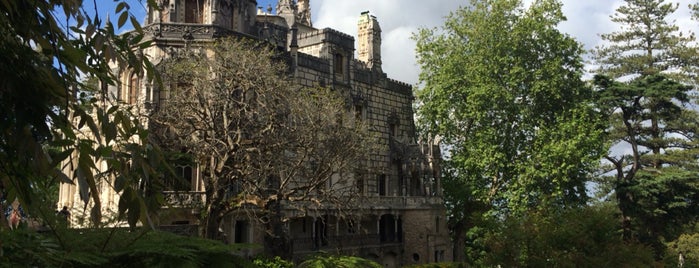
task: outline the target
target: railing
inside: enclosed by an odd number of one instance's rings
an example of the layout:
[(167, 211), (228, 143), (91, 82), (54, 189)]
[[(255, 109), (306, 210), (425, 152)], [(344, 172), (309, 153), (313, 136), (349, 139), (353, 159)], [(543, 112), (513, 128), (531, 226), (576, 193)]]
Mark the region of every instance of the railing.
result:
[[(361, 247), (381, 246), (383, 244), (387, 244), (387, 242), (382, 243), (378, 234), (373, 234), (361, 235), (358, 234), (354, 235), (328, 236), (322, 238), (320, 237), (312, 238), (314, 237), (298, 238), (293, 239), (293, 251), (311, 251), (327, 249)], [(393, 244), (398, 242), (389, 242)]]
[(359, 198), (361, 207), (367, 207), (380, 208), (384, 207), (391, 208), (418, 208), (426, 206), (437, 205), (443, 204), (443, 198), (439, 196), (365, 196)]
[(144, 31), (151, 34), (156, 37), (172, 39), (183, 39), (187, 40), (202, 39), (209, 39), (217, 37), (238, 35), (236, 36), (251, 36), (242, 33), (236, 32), (220, 26), (208, 24), (178, 23), (153, 23), (143, 27)]
[(176, 208), (200, 208), (204, 206), (205, 202), (205, 192), (201, 191), (164, 191), (163, 193), (166, 204), (171, 207)]

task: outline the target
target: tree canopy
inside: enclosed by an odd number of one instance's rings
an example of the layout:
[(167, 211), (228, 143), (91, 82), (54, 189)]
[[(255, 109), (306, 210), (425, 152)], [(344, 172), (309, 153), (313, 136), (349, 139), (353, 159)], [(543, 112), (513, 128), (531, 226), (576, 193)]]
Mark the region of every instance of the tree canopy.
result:
[(201, 168), (206, 195), (206, 206), (202, 221), (206, 223), (206, 237), (216, 237), (222, 218), (233, 213), (255, 213), (249, 218), (266, 220), (267, 235), (275, 241), (268, 244), (270, 251), (283, 256), (288, 252), (288, 235), (282, 227), (282, 206), (303, 211), (323, 208), (329, 206), (346, 207), (356, 195), (356, 187), (352, 178), (366, 168), (362, 164), (369, 153), (373, 142), (367, 128), (360, 122), (353, 122), (343, 97), (339, 92), (324, 88), (305, 88), (294, 82), (282, 57), (264, 43), (249, 40), (221, 39), (211, 45), (192, 49), (188, 52), (168, 59), (160, 67), (165, 85), (160, 93), (168, 96), (159, 105), (152, 118), (152, 128), (162, 146), (189, 154)]
[[(158, 165), (157, 149), (135, 142), (136, 138), (145, 139), (145, 133), (139, 122), (130, 117), (128, 110), (109, 108), (103, 101), (102, 91), (84, 82), (98, 80), (105, 84), (114, 84), (117, 80), (110, 71), (110, 62), (118, 62), (138, 70), (151, 67), (148, 61), (136, 53), (136, 49), (148, 46), (143, 40), (137, 21), (131, 14), (127, 3), (120, 1), (115, 5), (120, 19), (115, 24), (83, 9), (81, 1), (3, 1), (0, 7), (0, 22), (5, 26), (0, 31), (2, 50), (0, 73), (2, 77), (0, 100), (3, 104), (0, 128), (0, 177), (5, 200), (16, 200), (34, 216), (48, 219), (54, 212), (54, 204), (46, 203), (46, 189), (61, 183), (78, 184), (81, 200), (92, 207), (91, 218), (94, 223), (101, 222), (100, 197), (96, 187), (99, 183), (116, 174), (134, 183), (137, 177), (143, 179), (151, 178), (151, 166)], [(130, 214), (132, 222), (141, 221), (147, 225), (145, 195), (125, 182), (118, 191), (130, 192), (123, 199), (129, 206), (122, 206), (121, 215)], [(116, 31), (129, 20), (138, 28), (133, 35), (116, 35)], [(108, 168), (103, 174), (96, 166), (95, 162), (107, 160)], [(75, 172), (64, 175), (61, 164), (70, 165)], [(123, 164), (130, 161), (138, 168), (131, 169)], [(56, 13), (61, 12), (61, 23)]]
[(422, 68), (420, 79), (424, 86), (417, 91), (418, 107), (418, 122), (425, 134), (442, 136), (449, 155), (445, 177), (447, 204), (458, 211), (452, 211), (452, 226), (457, 229), (466, 227), (472, 209), (481, 210), (484, 215), (496, 215), (500, 218), (510, 215), (520, 215), (532, 209), (577, 207), (585, 204), (587, 200), (586, 185), (599, 158), (602, 148), (599, 126), (591, 105), (592, 90), (581, 80), (583, 69), (581, 45), (571, 37), (560, 32), (556, 27), (564, 18), (559, 1), (544, 0), (536, 1), (526, 8), (517, 0), (475, 1), (451, 14), (442, 29), (423, 29), (416, 35), (418, 62)]
[(606, 140), (612, 147), (605, 159), (608, 164), (600, 173), (605, 174), (602, 185), (607, 187), (616, 197), (621, 214), (624, 237), (629, 240), (639, 240), (653, 245), (659, 257), (663, 250), (663, 239), (672, 240), (681, 233), (682, 226), (696, 220), (698, 208), (695, 201), (698, 196), (697, 180), (697, 135), (699, 115), (692, 107), (694, 86), (696, 82), (697, 54), (693, 34), (680, 33), (678, 26), (669, 22), (669, 17), (677, 10), (677, 4), (667, 3), (663, 0), (645, 1), (627, 0), (612, 17), (612, 21), (622, 26), (620, 31), (601, 35), (608, 43), (594, 51), (596, 62), (600, 67), (593, 83), (597, 86), (598, 108), (608, 120)]

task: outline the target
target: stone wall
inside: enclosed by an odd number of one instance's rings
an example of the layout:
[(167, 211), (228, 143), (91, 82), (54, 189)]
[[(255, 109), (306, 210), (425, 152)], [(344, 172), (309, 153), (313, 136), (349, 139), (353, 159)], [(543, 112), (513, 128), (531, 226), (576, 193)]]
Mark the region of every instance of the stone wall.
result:
[(403, 265), (430, 263), (438, 261), (452, 261), (452, 249), (448, 234), (447, 224), (445, 216), (445, 211), (443, 207), (433, 207), (424, 209), (403, 211), (402, 215), (405, 240), (404, 246)]

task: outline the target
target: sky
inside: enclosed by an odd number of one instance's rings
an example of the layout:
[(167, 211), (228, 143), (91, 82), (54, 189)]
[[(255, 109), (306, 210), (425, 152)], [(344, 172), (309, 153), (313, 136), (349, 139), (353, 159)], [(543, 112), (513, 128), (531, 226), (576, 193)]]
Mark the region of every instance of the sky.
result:
[[(382, 29), (382, 67), (389, 77), (412, 84), (417, 84), (420, 70), (416, 63), (415, 52), (415, 43), (410, 37), (421, 28), (433, 28), (443, 25), (445, 17), (458, 8), (468, 4), (470, 0), (314, 0), (310, 0), (313, 25), (317, 28), (332, 28), (356, 36), (358, 18), (361, 12), (368, 11), (377, 18)], [(586, 50), (590, 50), (602, 44), (599, 34), (611, 32), (618, 28), (609, 18), (623, 2), (622, 0), (562, 0), (564, 14), (568, 20), (559, 25), (559, 29), (575, 38), (584, 45)], [(679, 3), (679, 9), (670, 19), (675, 21), (681, 30), (699, 32), (699, 27), (697, 23), (691, 20), (687, 6), (698, 0), (666, 0), (666, 2)], [(136, 14), (145, 14), (143, 5), (137, 0), (130, 0), (132, 11)], [(276, 6), (276, 0), (258, 0), (258, 5), (266, 9), (268, 5)], [(526, 4), (534, 0), (524, 0)], [(106, 2), (112, 1), (100, 0)]]
[[(364, 11), (370, 11), (372, 15), (376, 16), (382, 29), (382, 67), (389, 77), (413, 84), (418, 83), (419, 67), (416, 63), (415, 52), (415, 43), (410, 37), (421, 28), (431, 28), (443, 26), (445, 17), (453, 11), (468, 4), (469, 0), (310, 0), (313, 25), (318, 28), (330, 27), (355, 36), (357, 31), (357, 20), (360, 13)], [(589, 51), (602, 44), (599, 34), (611, 32), (619, 28), (610, 19), (610, 15), (614, 14), (615, 10), (622, 5), (623, 0), (562, 0), (564, 14), (568, 20), (559, 25), (559, 29), (575, 38), (584, 45), (585, 49)], [(680, 7), (670, 19), (675, 20), (681, 30), (699, 32), (699, 27), (696, 22), (692, 21), (687, 6), (697, 0), (665, 0), (669, 2), (678, 3)], [(270, 0), (259, 0), (258, 5), (266, 8), (270, 3), (275, 7), (276, 1)], [(533, 0), (525, 0), (526, 4)]]

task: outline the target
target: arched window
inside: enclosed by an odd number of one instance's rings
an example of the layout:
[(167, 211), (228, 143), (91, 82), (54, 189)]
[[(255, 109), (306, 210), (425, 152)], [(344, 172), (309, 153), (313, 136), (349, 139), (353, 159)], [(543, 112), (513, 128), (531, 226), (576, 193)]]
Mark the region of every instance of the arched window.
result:
[(136, 104), (138, 99), (138, 95), (140, 86), (140, 80), (137, 73), (135, 73), (135, 72), (131, 74), (128, 84), (128, 90), (127, 103), (132, 104)]
[(203, 23), (204, 3), (205, 0), (186, 0), (185, 5), (185, 23)]
[(340, 53), (336, 53), (334, 56), (334, 71), (336, 75), (343, 75), (344, 71), (344, 58), (342, 54)]

